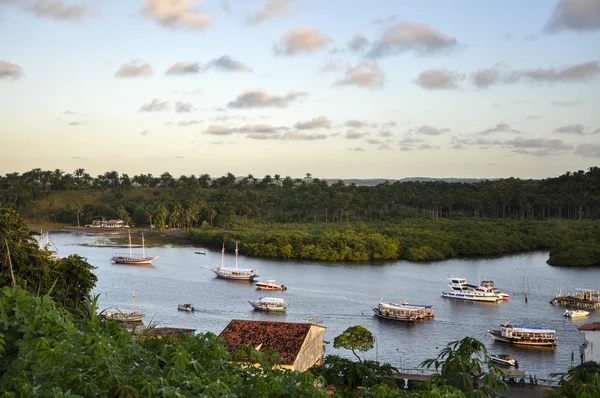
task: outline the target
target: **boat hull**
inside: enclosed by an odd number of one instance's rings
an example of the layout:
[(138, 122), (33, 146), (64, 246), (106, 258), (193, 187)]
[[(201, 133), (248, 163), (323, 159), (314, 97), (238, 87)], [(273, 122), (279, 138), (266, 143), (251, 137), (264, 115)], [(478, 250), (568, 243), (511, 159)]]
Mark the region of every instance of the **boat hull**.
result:
[(287, 306), (274, 306), (261, 304), (249, 301), (249, 302), (255, 310), (257, 310), (267, 312), (285, 312), (287, 308)]
[(510, 337), (503, 336), (501, 330), (490, 330), (488, 332), (495, 341), (511, 344), (522, 346), (537, 346), (552, 347), (556, 346), (556, 339), (522, 339)]
[(121, 313), (108, 313), (104, 315), (105, 319), (123, 323), (137, 323), (142, 322), (145, 317), (145, 314)]
[(565, 313), (565, 317), (576, 318), (589, 316), (589, 312), (584, 310), (575, 310), (571, 311), (567, 310)]
[(110, 260), (114, 263), (120, 264), (139, 265), (152, 265), (152, 262), (159, 258), (159, 256), (140, 258), (120, 256), (113, 256)]
[(255, 279), (259, 275), (230, 275), (219, 273), (218, 271), (214, 271), (217, 277), (222, 279), (235, 280), (240, 280), (251, 281)]
[(287, 287), (283, 286), (285, 285), (278, 286), (280, 285), (273, 285), (262, 283), (256, 283), (256, 285), (257, 289), (261, 290), (272, 291), (280, 291), (287, 290)]
[(518, 362), (513, 359), (506, 360), (502, 358), (498, 357), (491, 356), (490, 359), (494, 362), (504, 365), (509, 366), (515, 366), (515, 368), (518, 364)]
[(391, 314), (387, 314), (379, 310), (379, 308), (373, 308), (374, 314), (378, 317), (385, 319), (393, 320), (395, 321), (410, 322), (414, 322), (421, 318), (420, 317), (415, 315), (411, 316), (396, 316)]
[(483, 302), (496, 302), (502, 300), (502, 299), (495, 295), (486, 296), (482, 295), (478, 295), (470, 293), (441, 292), (444, 297), (463, 300)]

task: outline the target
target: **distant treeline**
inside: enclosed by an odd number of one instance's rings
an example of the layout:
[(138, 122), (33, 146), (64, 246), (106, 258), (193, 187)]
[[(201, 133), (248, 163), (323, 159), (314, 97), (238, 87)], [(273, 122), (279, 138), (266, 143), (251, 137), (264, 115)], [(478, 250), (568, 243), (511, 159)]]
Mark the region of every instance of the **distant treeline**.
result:
[(558, 219), (600, 219), (600, 167), (592, 167), (587, 171), (568, 172), (558, 177), (539, 180), (524, 180), (513, 178), (480, 181), (475, 183), (432, 181), (385, 182), (374, 186), (346, 184), (342, 181), (332, 183), (316, 178), (307, 173), (305, 179), (266, 175), (261, 180), (251, 175), (240, 177), (229, 173), (216, 179), (207, 174), (175, 177), (167, 172), (156, 178), (150, 174), (130, 176), (113, 171), (92, 177), (83, 169), (77, 169), (71, 175), (62, 170), (46, 171), (35, 169), (22, 174), (12, 173), (0, 177), (0, 201), (4, 206), (14, 208), (28, 219), (37, 218), (53, 222), (89, 223), (94, 216), (119, 217), (140, 225), (154, 224), (158, 227), (194, 227), (203, 225), (226, 227), (250, 223), (331, 223), (354, 222), (393, 222), (414, 217), (463, 219), (476, 218), (535, 220)]

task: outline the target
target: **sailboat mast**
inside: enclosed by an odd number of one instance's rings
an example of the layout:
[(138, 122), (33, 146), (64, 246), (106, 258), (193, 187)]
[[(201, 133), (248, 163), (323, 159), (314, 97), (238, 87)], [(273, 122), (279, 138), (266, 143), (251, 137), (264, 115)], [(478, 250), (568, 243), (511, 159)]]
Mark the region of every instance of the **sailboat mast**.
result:
[(144, 236), (143, 231), (141, 235), (142, 241), (142, 258), (143, 258), (147, 257), (145, 255), (145, 251)]
[(236, 269), (238, 269), (238, 241), (236, 241), (235, 258), (236, 261), (235, 262)]
[(133, 292), (133, 313), (137, 312), (136, 311), (136, 299), (135, 292)]
[(222, 264), (221, 268), (225, 267), (224, 266), (224, 254), (225, 252), (224, 243), (223, 241), (222, 252)]
[(129, 257), (132, 258), (132, 247), (131, 236), (130, 231), (128, 231), (129, 247)]

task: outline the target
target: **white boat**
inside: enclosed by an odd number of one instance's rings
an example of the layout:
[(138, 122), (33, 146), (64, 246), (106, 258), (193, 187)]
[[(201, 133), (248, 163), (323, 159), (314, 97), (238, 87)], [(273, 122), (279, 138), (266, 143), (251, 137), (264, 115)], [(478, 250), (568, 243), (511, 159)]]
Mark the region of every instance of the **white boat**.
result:
[(375, 315), (382, 318), (399, 321), (413, 322), (424, 318), (423, 307), (419, 307), (407, 306), (391, 302), (385, 303), (380, 301), (377, 307), (373, 308)]
[(589, 312), (585, 310), (566, 310), (564, 314), (565, 317), (575, 318), (578, 317), (584, 317), (589, 315)]
[(283, 285), (279, 285), (275, 283), (275, 280), (267, 280), (267, 282), (256, 282), (255, 284), (259, 290), (287, 290), (287, 286)]
[(58, 260), (59, 258), (57, 254), (57, 250), (56, 247), (50, 238), (49, 233), (42, 230), (40, 232), (40, 236), (38, 240), (38, 244), (41, 250), (47, 253), (50, 259), (54, 260)]
[(262, 297), (255, 301), (248, 301), (254, 308), (254, 309), (268, 312), (285, 312), (287, 307), (287, 300), (283, 298)]
[(136, 323), (140, 322), (145, 318), (145, 314), (140, 314), (136, 312), (136, 297), (134, 292), (133, 295), (133, 311), (129, 312), (115, 311), (105, 311), (102, 315), (103, 319), (110, 320), (125, 323)]
[(435, 315), (435, 310), (434, 310), (432, 305), (415, 304), (409, 303), (405, 300), (402, 304), (399, 305), (410, 307), (417, 308), (421, 309), (421, 317), (424, 318), (433, 318)]
[(180, 311), (193, 312), (195, 311), (195, 308), (190, 304), (179, 304), (178, 306), (178, 310)]
[(518, 367), (518, 361), (512, 358), (507, 354), (496, 354), (494, 355), (490, 355), (490, 359), (495, 362), (505, 365)]
[(144, 236), (142, 232), (141, 238), (142, 240), (142, 254), (133, 254), (132, 249), (131, 235), (128, 230), (129, 246), (129, 253), (115, 253), (111, 259), (113, 263), (123, 264), (140, 265), (152, 265), (152, 262), (159, 258), (159, 256), (147, 257), (145, 251)]
[(509, 294), (502, 292), (497, 288), (494, 286), (494, 282), (492, 280), (489, 280), (485, 281), (481, 281), (480, 286), (486, 287), (490, 289), (494, 293), (498, 295), (504, 300), (508, 300), (510, 296)]
[(548, 346), (552, 347), (556, 345), (556, 331), (552, 329), (546, 329), (518, 326), (513, 326), (508, 322), (503, 324), (501, 330), (488, 330), (488, 332), (495, 341), (519, 345), (534, 346)]
[(443, 297), (472, 301), (489, 302), (496, 302), (503, 299), (499, 295), (495, 293), (488, 287), (468, 284), (466, 278), (448, 277), (448, 284), (449, 290), (446, 292), (442, 292)]
[(223, 242), (222, 255), (222, 266), (213, 270), (217, 277), (225, 279), (240, 280), (252, 280), (259, 276), (255, 269), (248, 269), (238, 268), (238, 243), (236, 240), (235, 259), (235, 267), (224, 267), (225, 248)]

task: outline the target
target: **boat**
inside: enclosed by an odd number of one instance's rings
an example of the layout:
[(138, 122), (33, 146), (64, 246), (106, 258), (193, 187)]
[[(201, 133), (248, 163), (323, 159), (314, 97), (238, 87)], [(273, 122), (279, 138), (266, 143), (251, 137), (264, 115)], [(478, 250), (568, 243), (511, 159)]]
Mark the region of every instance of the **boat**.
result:
[(40, 236), (38, 240), (38, 244), (40, 249), (44, 251), (48, 255), (50, 259), (55, 260), (59, 259), (57, 252), (56, 246), (51, 240), (48, 232), (40, 231)]
[(287, 290), (287, 286), (285, 285), (279, 285), (275, 283), (275, 280), (267, 280), (267, 282), (256, 282), (255, 284), (259, 290), (279, 290), (283, 291)]
[(556, 331), (552, 329), (545, 329), (511, 325), (509, 322), (505, 322), (500, 330), (488, 330), (488, 332), (492, 337), (496, 341), (518, 345), (531, 346), (547, 346), (552, 347), (556, 345), (557, 340), (556, 335)]
[(504, 300), (508, 300), (510, 296), (509, 294), (502, 292), (497, 288), (495, 286), (493, 281), (492, 280), (489, 280), (485, 281), (481, 281), (480, 286), (482, 286), (491, 289), (492, 292), (498, 295)]
[(433, 309), (433, 305), (414, 304), (410, 303), (409, 303), (405, 300), (401, 305), (403, 306), (419, 308), (421, 309), (421, 314), (423, 318), (433, 318), (435, 315), (435, 310)]
[(104, 319), (114, 321), (125, 323), (139, 323), (145, 318), (145, 314), (140, 314), (136, 312), (136, 297), (134, 292), (133, 294), (133, 311), (129, 312), (115, 311), (105, 311), (102, 315)]
[(110, 259), (114, 263), (122, 264), (141, 265), (152, 265), (152, 262), (159, 258), (159, 256), (154, 256), (150, 257), (146, 256), (145, 250), (144, 237), (143, 232), (141, 236), (142, 242), (142, 251), (141, 255), (135, 254), (132, 253), (132, 248), (131, 235), (128, 231), (129, 245), (129, 254), (121, 253), (117, 253)]
[(466, 278), (448, 277), (448, 283), (449, 291), (445, 292), (442, 292), (443, 297), (472, 301), (487, 302), (496, 302), (503, 299), (499, 295), (495, 293), (488, 287), (468, 284)]
[(511, 366), (515, 366), (517, 369), (519, 365), (518, 361), (512, 358), (507, 354), (496, 354), (494, 355), (490, 355), (490, 359), (494, 362), (496, 362), (505, 365)]
[(193, 253), (201, 255), (206, 255), (206, 252), (204, 251), (196, 251)]
[(178, 306), (178, 310), (181, 311), (194, 312), (195, 310), (195, 309), (192, 305), (188, 303), (189, 304), (179, 304)]
[(259, 276), (255, 269), (248, 269), (238, 268), (238, 256), (239, 252), (238, 247), (238, 243), (236, 240), (235, 259), (235, 267), (224, 267), (225, 250), (224, 243), (222, 250), (222, 262), (221, 266), (213, 270), (217, 277), (225, 279), (238, 280), (252, 280)]
[(575, 318), (578, 317), (584, 317), (589, 315), (589, 312), (585, 310), (566, 310), (564, 314), (565, 317)]
[(375, 315), (379, 317), (392, 320), (399, 321), (413, 322), (424, 318), (421, 307), (416, 307), (406, 306), (399, 304), (391, 302), (387, 303), (380, 301), (377, 307), (373, 308)]
[(259, 310), (269, 312), (285, 312), (287, 307), (287, 300), (283, 298), (262, 297), (255, 301), (248, 301), (253, 306), (255, 310)]

